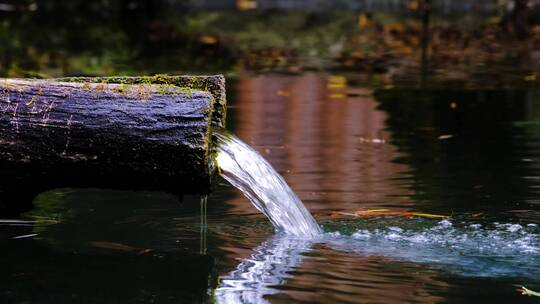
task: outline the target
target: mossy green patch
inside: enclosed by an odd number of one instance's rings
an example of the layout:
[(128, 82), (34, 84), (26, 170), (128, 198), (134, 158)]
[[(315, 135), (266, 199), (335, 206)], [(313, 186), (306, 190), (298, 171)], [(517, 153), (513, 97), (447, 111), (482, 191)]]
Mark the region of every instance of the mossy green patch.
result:
[(30, 100), (26, 105), (29, 107), (30, 107), (37, 101), (40, 96), (42, 96), (43, 92), (43, 87), (40, 86), (38, 89), (37, 93), (32, 96)]

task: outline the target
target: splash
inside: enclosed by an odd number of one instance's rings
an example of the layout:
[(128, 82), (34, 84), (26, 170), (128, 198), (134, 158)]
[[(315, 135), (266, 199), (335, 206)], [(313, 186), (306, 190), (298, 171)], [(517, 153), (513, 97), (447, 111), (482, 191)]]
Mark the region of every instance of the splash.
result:
[(262, 156), (249, 146), (236, 137), (224, 130), (214, 130), (216, 141), (216, 160), (221, 176), (241, 191), (253, 204), (259, 211), (266, 215), (277, 230), (292, 235), (300, 237), (314, 237), (321, 234), (322, 230), (301, 201), (282, 178)]
[(493, 223), (456, 223), (447, 219), (436, 222), (432, 227), (426, 226), (426, 221), (420, 221), (417, 227), (400, 223), (390, 223), (377, 221), (377, 227), (370, 227), (368, 223), (365, 227), (357, 227), (352, 232), (342, 232), (338, 231), (326, 233), (324, 238), (327, 245), (336, 250), (352, 252), (362, 256), (381, 256), (400, 261), (427, 264), (459, 275), (473, 277), (523, 277), (534, 278), (540, 276), (540, 236), (537, 224)]
[[(540, 232), (536, 224), (455, 222), (447, 219), (438, 221), (421, 219), (417, 221), (394, 219), (376, 219), (372, 221), (362, 221), (351, 230), (344, 230), (328, 232), (315, 239), (306, 240), (283, 234), (275, 235), (254, 249), (250, 257), (243, 259), (233, 271), (221, 277), (219, 285), (214, 294), (217, 303), (269, 303), (266, 297), (280, 293), (282, 289), (278, 287), (287, 283), (304, 261), (311, 258), (310, 252), (319, 251), (314, 246), (354, 255), (386, 258), (389, 263), (401, 262), (427, 265), (429, 269), (465, 277), (514, 279), (516, 283), (534, 280), (540, 277)], [(520, 292), (527, 295), (536, 295), (535, 291), (521, 287)], [(348, 224), (332, 222), (342, 228)]]

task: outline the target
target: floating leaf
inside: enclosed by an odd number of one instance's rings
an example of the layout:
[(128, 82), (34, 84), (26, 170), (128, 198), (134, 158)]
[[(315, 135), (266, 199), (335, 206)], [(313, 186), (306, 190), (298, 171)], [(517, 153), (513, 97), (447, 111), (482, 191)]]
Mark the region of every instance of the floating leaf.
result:
[(343, 76), (335, 75), (333, 75), (328, 77), (328, 81), (327, 86), (328, 89), (339, 89), (346, 88), (347, 86), (347, 79)]
[(145, 254), (153, 251), (153, 249), (143, 248), (139, 248), (119, 243), (109, 242), (100, 242), (96, 241), (94, 242), (90, 242), (90, 245), (97, 248), (116, 250), (121, 251), (130, 252), (134, 252), (140, 254)]
[(453, 135), (449, 134), (443, 134), (445, 135), (441, 135), (437, 138), (440, 140), (444, 140), (449, 139), (453, 137)]
[(420, 212), (404, 211), (385, 209), (371, 209), (369, 210), (358, 210), (353, 213), (341, 212), (334, 212), (330, 215), (333, 217), (342, 216), (365, 217), (390, 216), (411, 218), (416, 217), (437, 218), (442, 219), (446, 219), (450, 216), (436, 214), (424, 213)]

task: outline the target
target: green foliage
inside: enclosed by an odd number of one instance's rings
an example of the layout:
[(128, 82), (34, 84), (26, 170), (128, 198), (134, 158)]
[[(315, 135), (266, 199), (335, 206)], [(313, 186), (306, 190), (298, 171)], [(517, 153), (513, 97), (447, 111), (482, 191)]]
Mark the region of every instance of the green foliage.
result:
[[(529, 43), (516, 43), (509, 34), (505, 36), (498, 24), (501, 17), (475, 15), (431, 16), (429, 28), (429, 45), (423, 45), (423, 29), (419, 14), (408, 12), (396, 13), (341, 11), (300, 11), (257, 10), (241, 11), (229, 10), (211, 11), (186, 9), (167, 11), (154, 2), (148, 10), (126, 10), (116, 6), (114, 1), (100, 1), (89, 3), (74, 1), (68, 3), (49, 3), (41, 5), (37, 11), (25, 11), (8, 14), (0, 23), (0, 77), (19, 77), (100, 76), (166, 73), (170, 74), (205, 73), (237, 74), (246, 71), (264, 71), (295, 72), (312, 69), (335, 69), (368, 72), (374, 74), (391, 73), (381, 78), (376, 75), (371, 79), (384, 86), (392, 84), (393, 73), (403, 67), (420, 64), (420, 58), (427, 58), (437, 71), (448, 71), (448, 78), (454, 75), (453, 71), (475, 69), (511, 62), (511, 66), (529, 51), (528, 47), (540, 42), (540, 31), (532, 29)], [(533, 67), (527, 66), (531, 70), (517, 76), (519, 81), (536, 82)]]

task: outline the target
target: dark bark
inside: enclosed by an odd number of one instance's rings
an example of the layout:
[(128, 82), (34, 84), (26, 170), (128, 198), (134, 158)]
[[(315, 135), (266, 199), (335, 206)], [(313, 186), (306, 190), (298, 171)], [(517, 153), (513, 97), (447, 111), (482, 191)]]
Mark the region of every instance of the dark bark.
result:
[(69, 82), (45, 80), (26, 80), (6, 79), (0, 81), (0, 205), (20, 204), (19, 199), (27, 199), (43, 191), (58, 187), (95, 187), (123, 189), (160, 190), (176, 194), (189, 193), (206, 193), (210, 191), (210, 135), (211, 124), (222, 125), (224, 120), (224, 106), (223, 77), (171, 77), (159, 76), (162, 82), (156, 82), (157, 77), (125, 78), (73, 79)]

